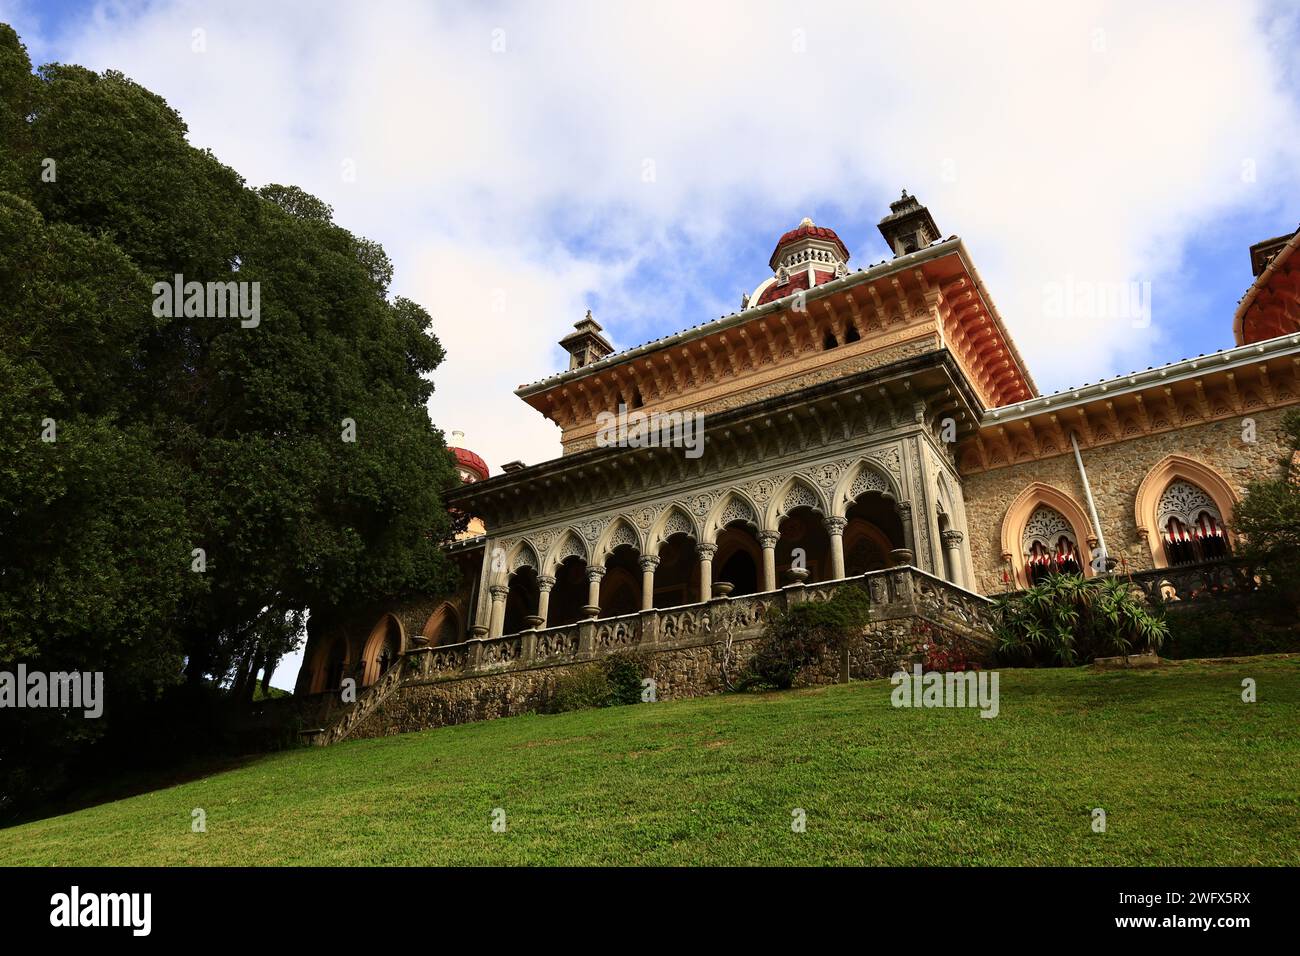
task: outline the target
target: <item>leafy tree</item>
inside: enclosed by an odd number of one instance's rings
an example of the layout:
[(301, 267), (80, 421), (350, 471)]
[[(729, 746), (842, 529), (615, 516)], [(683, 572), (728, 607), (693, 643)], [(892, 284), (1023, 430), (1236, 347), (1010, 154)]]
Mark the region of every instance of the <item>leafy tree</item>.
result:
[[(448, 590), (454, 573), (440, 546), (452, 527), (441, 494), (457, 483), (453, 462), (426, 411), (432, 373), (445, 358), (424, 308), (388, 292), (394, 270), (382, 247), (333, 224), (330, 206), (292, 185), (249, 189), (238, 174), (187, 142), (184, 121), (159, 97), (120, 74), (52, 63), (35, 73), (13, 29), (0, 25), (0, 408), (0, 669), (22, 660), (32, 669), (104, 670), (107, 696), (105, 718), (71, 729), (26, 711), (22, 731), (0, 734), (0, 807), (21, 765), (42, 746), (72, 755), (123, 715), (147, 724), (149, 701), (168, 696), (170, 715), (214, 686), (245, 702), (300, 636), (308, 613)], [(153, 288), (179, 274), (188, 282), (237, 282), (259, 290), (257, 321), (197, 316), (160, 307)]]
[(1293, 410), (1284, 417), (1282, 427), (1292, 446), (1292, 453), (1283, 460), (1283, 468), (1291, 473), (1277, 479), (1249, 483), (1245, 497), (1234, 512), (1234, 529), (1244, 536), (1243, 556), (1253, 561), (1264, 577), (1266, 593), (1285, 605), (1293, 616), (1300, 617), (1300, 467), (1295, 464), (1300, 454), (1300, 411)]
[(1121, 656), (1160, 648), (1169, 630), (1162, 616), (1152, 610), (1122, 577), (1085, 578), (1079, 575), (1051, 574), (1027, 590), (995, 599), (999, 656), (1011, 664), (1070, 666), (1104, 656)]

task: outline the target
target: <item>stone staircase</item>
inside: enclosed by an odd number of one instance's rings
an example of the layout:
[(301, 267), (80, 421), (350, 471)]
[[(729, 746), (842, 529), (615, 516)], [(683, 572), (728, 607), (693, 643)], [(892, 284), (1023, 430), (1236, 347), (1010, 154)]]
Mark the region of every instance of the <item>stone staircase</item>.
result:
[(347, 738), (354, 728), (367, 717), (374, 713), (385, 700), (401, 685), (403, 677), (403, 662), (400, 660), (392, 666), (373, 684), (364, 690), (351, 708), (337, 718), (333, 723), (311, 735), (310, 744), (324, 746), (337, 743)]

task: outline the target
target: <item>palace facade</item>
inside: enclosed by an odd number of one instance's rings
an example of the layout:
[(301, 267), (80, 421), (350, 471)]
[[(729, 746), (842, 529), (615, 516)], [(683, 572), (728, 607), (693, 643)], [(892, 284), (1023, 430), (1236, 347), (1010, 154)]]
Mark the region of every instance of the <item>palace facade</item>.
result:
[[(372, 685), (401, 656), (419, 655), (425, 677), (443, 667), (470, 669), (521, 654), (540, 661), (590, 623), (596, 644), (636, 643), (639, 625), (601, 622), (667, 621), (665, 609), (717, 606), (719, 597), (761, 596), (896, 568), (915, 568), (918, 582), (943, 581), (943, 603), (1018, 589), (1053, 571), (1138, 573), (1221, 561), (1235, 550), (1232, 513), (1249, 480), (1276, 476), (1289, 449), (1279, 427), (1286, 408), (1300, 400), (1300, 231), (1259, 244), (1250, 250), (1254, 279), (1233, 317), (1234, 347), (1055, 394), (1040, 394), (961, 238), (942, 236), (930, 212), (906, 192), (879, 224), (889, 257), (866, 268), (850, 269), (850, 251), (834, 231), (805, 220), (776, 242), (767, 276), (731, 315), (616, 353), (589, 312), (562, 341), (570, 367), (515, 393), (562, 429), (562, 456), (532, 466), (512, 461), (494, 478), (477, 454), (454, 448), (465, 483), (448, 502), (481, 522), (449, 547), (464, 581), (458, 594), (392, 607), (352, 608), (313, 619), (298, 693), (330, 691), (346, 674)], [(628, 416), (703, 416), (704, 453), (692, 458), (681, 447), (602, 442), (602, 424), (621, 411)]]

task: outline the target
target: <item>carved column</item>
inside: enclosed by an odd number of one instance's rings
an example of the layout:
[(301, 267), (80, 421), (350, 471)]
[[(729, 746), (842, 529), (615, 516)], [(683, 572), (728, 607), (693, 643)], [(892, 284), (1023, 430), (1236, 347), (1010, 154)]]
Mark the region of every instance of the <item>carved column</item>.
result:
[(825, 525), (830, 536), (831, 580), (843, 579), (846, 575), (843, 545), (843, 534), (848, 520), (844, 517), (830, 516), (825, 519)]
[(900, 501), (895, 504), (903, 530), (904, 540), (904, 548), (914, 554), (915, 552), (913, 518), (912, 505), (910, 501)]
[(965, 588), (962, 563), (961, 546), (964, 536), (960, 531), (949, 529), (941, 533), (943, 545), (948, 555), (948, 564), (952, 577), (952, 583)]
[(542, 627), (545, 627), (548, 618), (550, 594), (556, 582), (555, 577), (550, 575), (538, 575), (539, 596), (537, 614), (542, 620)]
[(641, 555), (639, 561), (642, 572), (642, 592), (641, 611), (653, 609), (654, 597), (654, 583), (655, 571), (660, 562), (660, 558), (656, 555)]
[(589, 617), (594, 618), (599, 615), (599, 595), (601, 582), (607, 570), (602, 566), (588, 566), (587, 575), (589, 587), (588, 594), (588, 605), (583, 609)]
[(778, 531), (764, 531), (759, 534), (760, 543), (762, 547), (763, 565), (763, 579), (762, 590), (767, 591), (777, 590), (776, 574), (775, 551), (780, 535)]
[(699, 578), (700, 602), (712, 600), (712, 559), (718, 547), (714, 544), (697, 544), (697, 553), (700, 563)]
[(509, 586), (505, 584), (495, 584), (490, 586), (491, 600), (492, 604), (490, 613), (488, 637), (493, 638), (500, 637), (503, 632), (506, 599), (509, 592)]

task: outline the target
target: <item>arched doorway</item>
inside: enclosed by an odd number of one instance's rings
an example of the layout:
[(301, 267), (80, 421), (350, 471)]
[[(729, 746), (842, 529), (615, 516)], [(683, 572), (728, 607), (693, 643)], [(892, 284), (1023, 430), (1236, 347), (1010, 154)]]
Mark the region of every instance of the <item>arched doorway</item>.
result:
[(588, 594), (587, 567), (585, 560), (577, 556), (570, 556), (557, 566), (554, 573), (555, 581), (552, 591), (548, 609), (547, 627), (555, 627), (573, 623), (584, 617), (582, 609), (587, 603)]
[(660, 563), (655, 571), (653, 603), (654, 608), (674, 607), (698, 602), (698, 587), (699, 565), (694, 538), (685, 533), (677, 533), (669, 537), (659, 548)]
[(903, 527), (892, 500), (880, 492), (870, 491), (861, 495), (850, 504), (846, 512), (846, 524), (843, 537), (846, 576), (854, 576), (889, 567), (892, 563), (890, 551), (905, 547)]
[(336, 691), (341, 685), (346, 672), (347, 658), (347, 642), (344, 637), (339, 636), (331, 640), (319, 656), (311, 688), (312, 693)]
[(404, 634), (400, 623), (394, 615), (386, 614), (372, 631), (361, 660), (361, 686), (369, 686), (398, 661), (405, 646)]
[(712, 582), (726, 581), (733, 585), (731, 594), (738, 596), (757, 593), (762, 590), (761, 579), (762, 556), (761, 547), (747, 522), (737, 521), (730, 524), (721, 530), (717, 537), (717, 549), (712, 562)]
[(444, 602), (430, 617), (422, 632), (429, 646), (440, 646), (462, 642), (465, 638), (464, 630), (461, 624), (460, 614), (455, 606), (449, 602)]
[(789, 582), (787, 573), (794, 562), (797, 548), (804, 567), (809, 571), (807, 583), (831, 580), (830, 538), (822, 516), (810, 507), (801, 506), (793, 509), (781, 519), (779, 527), (780, 536), (777, 543), (775, 556), (777, 569), (778, 586)]
[(599, 596), (600, 617), (609, 617), (633, 613), (640, 611), (641, 595), (641, 574), (639, 566), (639, 552), (630, 545), (621, 545), (607, 556), (605, 564), (606, 572), (601, 581)]
[(522, 565), (511, 574), (509, 580), (509, 591), (507, 596), (502, 634), (514, 634), (523, 631), (526, 627), (525, 618), (536, 615), (539, 604), (539, 589), (537, 572), (532, 566)]

